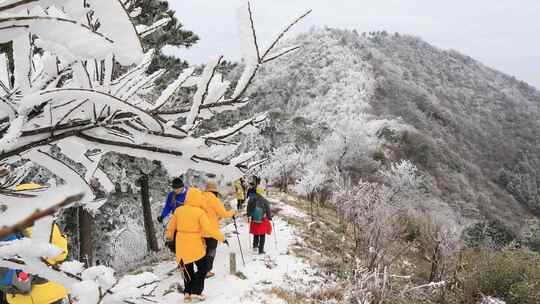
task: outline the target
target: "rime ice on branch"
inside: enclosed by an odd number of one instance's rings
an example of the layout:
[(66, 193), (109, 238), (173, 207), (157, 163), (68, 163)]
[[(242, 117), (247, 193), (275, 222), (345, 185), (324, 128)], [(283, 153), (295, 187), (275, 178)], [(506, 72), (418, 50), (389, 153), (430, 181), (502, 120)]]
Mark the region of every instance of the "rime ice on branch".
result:
[[(243, 96), (261, 64), (291, 51), (274, 50), (278, 42), (291, 27), (306, 15), (302, 15), (278, 35), (268, 48), (261, 49), (257, 40), (250, 3), (241, 10), (240, 19), (242, 39), (242, 51), (246, 67), (235, 88), (230, 88), (230, 82), (224, 80), (218, 69), (223, 57), (212, 58), (199, 75), (192, 69), (187, 69), (163, 91), (162, 95), (154, 101), (145, 100), (138, 93), (149, 88), (165, 71), (159, 70), (149, 75), (146, 72), (154, 55), (152, 50), (143, 50), (139, 39), (166, 24), (169, 19), (163, 19), (150, 26), (135, 28), (128, 17), (141, 11), (131, 3), (86, 1), (86, 7), (78, 1), (9, 1), (0, 6), (0, 42), (12, 44), (13, 61), (7, 53), (0, 56), (5, 67), (0, 86), (0, 165), (5, 167), (22, 158), (58, 172), (81, 190), (90, 192), (89, 179), (95, 178), (109, 189), (112, 184), (97, 166), (102, 155), (110, 151), (158, 160), (173, 174), (180, 174), (189, 168), (222, 175), (231, 180), (250, 168), (247, 164), (253, 154), (235, 155), (237, 144), (228, 139), (248, 127), (256, 127), (267, 118), (264, 112), (221, 131), (195, 136), (202, 120), (211, 118), (222, 111), (236, 109), (250, 101)], [(190, 107), (164, 110), (176, 91), (183, 87), (192, 87), (196, 90)], [(83, 177), (67, 164), (56, 158), (49, 152), (51, 145), (56, 145), (64, 155), (87, 168)], [(131, 67), (122, 74), (118, 64)], [(176, 125), (180, 118), (186, 119), (183, 126)], [(94, 197), (89, 193), (84, 201), (91, 201)], [(2, 190), (4, 194), (11, 194), (8, 187)]]
[[(267, 118), (263, 113), (223, 130), (195, 136), (202, 120), (211, 118), (222, 111), (237, 109), (250, 101), (243, 96), (261, 65), (292, 50), (276, 50), (278, 42), (289, 29), (307, 14), (303, 15), (286, 28), (264, 49), (259, 48), (250, 3), (243, 9), (240, 17), (242, 40), (250, 44), (243, 44), (243, 56), (246, 67), (236, 87), (230, 89), (230, 83), (224, 80), (217, 68), (224, 58), (218, 57), (210, 60), (201, 73), (196, 73), (194, 69), (187, 69), (165, 89), (160, 97), (153, 101), (143, 99), (139, 93), (148, 90), (165, 71), (160, 69), (148, 76), (147, 72), (153, 57), (153, 50), (143, 50), (140, 39), (167, 24), (169, 19), (162, 19), (149, 26), (134, 26), (129, 17), (141, 14), (141, 8), (134, 6), (135, 1), (59, 0), (45, 0), (25, 1), (8, 0), (0, 2), (0, 41), (6, 51), (0, 54), (0, 174), (0, 228), (25, 223), (37, 208), (53, 208), (72, 194), (83, 193), (82, 203), (91, 203), (96, 199), (89, 184), (91, 179), (96, 179), (110, 191), (112, 184), (98, 166), (101, 156), (111, 151), (160, 161), (171, 174), (179, 174), (189, 169), (224, 175), (228, 179), (236, 178), (248, 169), (253, 153), (236, 155), (237, 143), (231, 142), (231, 137), (247, 128), (256, 127)], [(20, 261), (27, 271), (39, 273), (43, 277), (62, 283), (79, 296), (80, 301), (91, 298), (80, 294), (81, 290), (101, 290), (102, 297), (107, 297), (106, 289), (114, 289), (112, 279), (109, 287), (97, 284), (110, 276), (104, 272), (85, 281), (84, 271), (82, 277), (85, 286), (77, 285), (72, 276), (48, 268), (35, 257), (22, 255)], [(25, 175), (25, 168), (15, 168), (20, 159), (27, 159), (50, 170), (66, 181), (68, 187), (46, 189), (36, 192), (14, 192), (13, 188)], [(191, 106), (171, 110), (167, 107), (176, 91), (183, 87), (192, 87), (195, 92)], [(55, 157), (51, 151), (52, 145), (73, 162), (82, 164), (86, 170), (83, 175), (64, 161)], [(13, 252), (3, 247), (0, 266), (14, 266), (6, 259), (12, 257)], [(51, 220), (50, 214), (45, 214), (37, 223)], [(39, 246), (32, 239), (23, 246)], [(126, 298), (114, 299), (108, 302), (126, 302)], [(186, 118), (183, 126), (176, 125), (180, 118)], [(55, 197), (53, 193), (63, 193), (64, 197)]]

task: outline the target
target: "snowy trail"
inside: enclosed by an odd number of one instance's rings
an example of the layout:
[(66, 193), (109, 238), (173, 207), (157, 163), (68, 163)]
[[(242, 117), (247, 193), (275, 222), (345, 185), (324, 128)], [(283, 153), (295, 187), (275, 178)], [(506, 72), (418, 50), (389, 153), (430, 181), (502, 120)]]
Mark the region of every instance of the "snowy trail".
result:
[[(234, 232), (233, 222), (222, 229), (230, 243), (230, 248), (223, 244), (219, 245), (214, 265), (215, 277), (206, 280), (204, 293), (207, 297), (206, 303), (265, 303), (274, 304), (286, 302), (265, 291), (275, 287), (287, 287), (294, 282), (304, 280), (311, 272), (308, 265), (299, 258), (289, 253), (289, 248), (297, 239), (294, 232), (295, 227), (291, 226), (280, 218), (278, 213), (274, 218), (275, 229), (277, 229), (277, 247), (274, 234), (267, 236), (265, 248), (266, 255), (260, 255), (252, 251), (251, 242), (251, 237), (248, 232), (248, 224), (244, 216), (237, 218), (238, 227), (240, 234), (240, 239), (246, 263), (245, 268), (242, 264), (237, 238)], [(162, 295), (174, 285), (183, 282), (178, 271), (169, 277), (167, 273), (175, 267), (175, 261), (158, 263), (154, 268), (154, 273), (162, 280), (155, 294)], [(245, 275), (247, 279), (242, 279), (238, 276), (229, 274), (229, 252), (236, 252), (237, 264), (237, 271)], [(183, 303), (183, 296), (175, 291), (161, 297), (158, 302), (165, 303)], [(287, 213), (291, 212), (298, 216), (303, 215), (291, 206), (272, 200), (273, 205), (278, 205)]]

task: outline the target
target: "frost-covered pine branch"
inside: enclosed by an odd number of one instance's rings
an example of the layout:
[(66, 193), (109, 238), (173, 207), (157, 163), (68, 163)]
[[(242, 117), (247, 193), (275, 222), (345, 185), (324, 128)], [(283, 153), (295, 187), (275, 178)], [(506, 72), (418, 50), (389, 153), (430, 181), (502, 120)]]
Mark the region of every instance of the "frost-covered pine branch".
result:
[[(223, 57), (212, 58), (200, 74), (188, 68), (155, 100), (150, 100), (142, 94), (164, 74), (165, 70), (147, 73), (154, 55), (152, 50), (143, 51), (141, 39), (167, 24), (170, 20), (166, 18), (145, 27), (135, 27), (130, 18), (143, 13), (132, 1), (66, 1), (5, 1), (0, 4), (0, 43), (11, 44), (10, 54), (0, 54), (0, 120), (0, 226), (8, 231), (19, 230), (33, 223), (34, 232), (52, 222), (51, 214), (64, 206), (56, 195), (82, 192), (81, 205), (90, 209), (99, 207), (101, 202), (93, 192), (90, 181), (95, 180), (107, 190), (112, 190), (112, 183), (98, 166), (104, 154), (113, 152), (160, 161), (170, 174), (177, 175), (191, 169), (217, 174), (233, 180), (257, 162), (249, 162), (255, 155), (251, 152), (237, 155), (238, 144), (231, 140), (238, 133), (256, 130), (268, 117), (263, 113), (224, 129), (208, 133), (198, 132), (202, 122), (226, 110), (234, 110), (250, 102), (244, 95), (261, 65), (270, 59), (289, 54), (291, 50), (276, 50), (284, 33), (305, 16), (300, 17), (276, 38), (263, 53), (259, 48), (252, 13), (253, 7), (249, 3), (240, 12), (242, 52), (246, 66), (236, 86), (225, 80), (217, 68)], [(22, 269), (63, 285), (70, 291), (77, 303), (129, 303), (133, 298), (142, 299), (147, 292), (139, 288), (153, 280), (147, 276), (125, 277), (116, 282), (110, 269), (104, 267), (81, 269), (72, 275), (54, 269), (43, 263), (42, 257), (53, 256), (58, 249), (35, 236), (0, 247), (0, 266)], [(26, 173), (21, 161), (28, 161), (51, 171), (65, 181), (66, 187), (53, 186), (33, 191), (13, 191)], [(196, 91), (189, 106), (171, 110), (175, 93), (184, 87)], [(73, 168), (71, 163), (78, 163), (85, 168)], [(183, 126), (176, 125), (181, 118), (186, 120)], [(74, 279), (73, 275), (80, 276), (81, 280)], [(34, 213), (38, 208), (43, 213)]]
[[(15, 73), (15, 87), (22, 96), (20, 100), (3, 99), (8, 110), (3, 111), (1, 118), (7, 126), (1, 137), (0, 159), (17, 156), (44, 144), (61, 144), (64, 140), (78, 141), (79, 146), (96, 147), (105, 152), (112, 151), (138, 156), (152, 152), (150, 158), (161, 160), (165, 164), (170, 163), (171, 157), (182, 158), (169, 170), (177, 174), (189, 168), (216, 173), (232, 174), (231, 178), (237, 177), (246, 166), (238, 163), (234, 165), (227, 161), (233, 154), (225, 154), (214, 157), (209, 156), (208, 136), (194, 137), (190, 135), (202, 119), (209, 119), (217, 113), (245, 105), (248, 101), (242, 97), (257, 69), (247, 66), (242, 77), (250, 81), (240, 81), (229, 99), (224, 95), (231, 85), (215, 70), (221, 59), (212, 60), (200, 75), (195, 75), (191, 69), (181, 74), (154, 103), (141, 99), (137, 92), (160, 76), (163, 70), (150, 75), (145, 74), (153, 55), (152, 50), (143, 55), (138, 35), (131, 24), (118, 17), (109, 21), (108, 16), (127, 16), (122, 6), (113, 1), (109, 6), (90, 3), (90, 7), (100, 19), (100, 26), (97, 31), (90, 31), (92, 24), (86, 24), (81, 15), (84, 10), (73, 5), (40, 11), (39, 3), (22, 5), (37, 15), (20, 17), (29, 24), (37, 23), (54, 25), (61, 24), (58, 28), (69, 32), (69, 26), (78, 25), (80, 37), (71, 41), (52, 35), (42, 26), (39, 31), (30, 26), (27, 31), (39, 37), (35, 42), (21, 40), (14, 43), (15, 47), (29, 46), (27, 53), (36, 45), (45, 50), (44, 55), (20, 57)], [(160, 108), (170, 102), (172, 94), (181, 87), (197, 87), (191, 109), (160, 112)], [(220, 134), (220, 140), (232, 137), (246, 127), (257, 127), (265, 116), (259, 115)], [(112, 80), (114, 61), (125, 64), (137, 63), (135, 67)], [(251, 10), (245, 10), (241, 17), (241, 24), (249, 29), (250, 38), (255, 32), (252, 20)], [(21, 87), (16, 85), (28, 79), (17, 73), (29, 66), (37, 67), (28, 71), (30, 82)], [(64, 77), (66, 84), (62, 88), (54, 87), (49, 80)], [(259, 49), (254, 45), (250, 47), (243, 45), (245, 61), (254, 56), (247, 49)], [(175, 127), (175, 121), (180, 118), (186, 118), (187, 122), (183, 128)], [(56, 19), (42, 16), (54, 10), (61, 16)], [(257, 67), (262, 65), (262, 58), (254, 63)], [(152, 26), (154, 28), (165, 25), (164, 21)], [(104, 179), (103, 173), (96, 171), (100, 179)], [(117, 41), (125, 42), (126, 51)], [(100, 38), (103, 43), (92, 43)], [(278, 40), (272, 43), (272, 49), (277, 44)]]

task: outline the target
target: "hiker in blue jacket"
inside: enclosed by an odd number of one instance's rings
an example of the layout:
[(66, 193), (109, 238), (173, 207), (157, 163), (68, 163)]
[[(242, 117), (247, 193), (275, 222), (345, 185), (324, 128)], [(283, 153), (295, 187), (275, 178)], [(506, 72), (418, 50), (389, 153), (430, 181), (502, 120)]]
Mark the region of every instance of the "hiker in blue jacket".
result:
[(184, 204), (188, 190), (188, 187), (185, 187), (183, 182), (181, 178), (174, 178), (171, 185), (174, 191), (169, 192), (166, 199), (165, 205), (161, 214), (157, 219), (159, 223), (162, 223), (164, 218), (166, 218), (169, 214), (173, 214), (176, 209)]

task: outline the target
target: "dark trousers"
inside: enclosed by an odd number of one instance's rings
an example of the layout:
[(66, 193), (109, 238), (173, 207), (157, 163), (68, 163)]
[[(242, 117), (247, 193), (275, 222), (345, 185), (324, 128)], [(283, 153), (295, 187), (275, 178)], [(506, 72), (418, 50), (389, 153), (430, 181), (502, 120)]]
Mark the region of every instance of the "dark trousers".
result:
[(243, 205), (245, 201), (246, 200), (241, 199), (237, 199), (237, 210), (239, 210), (239, 211), (243, 209)]
[(265, 240), (265, 236), (264, 234), (262, 235), (254, 235), (253, 246), (253, 248), (258, 248), (259, 253), (263, 253), (264, 251)]
[[(204, 288), (204, 284), (208, 270), (208, 264), (205, 257), (204, 257), (199, 260), (192, 263), (186, 264), (181, 265), (183, 273), (184, 279), (184, 294), (193, 294), (198, 295), (202, 294)], [(197, 268), (196, 273), (194, 268), (195, 264)]]
[(206, 248), (206, 259), (208, 264), (207, 269), (210, 272), (213, 268), (214, 260), (216, 255), (216, 251), (218, 243), (218, 241), (212, 238), (205, 238)]

